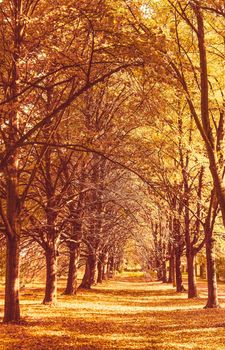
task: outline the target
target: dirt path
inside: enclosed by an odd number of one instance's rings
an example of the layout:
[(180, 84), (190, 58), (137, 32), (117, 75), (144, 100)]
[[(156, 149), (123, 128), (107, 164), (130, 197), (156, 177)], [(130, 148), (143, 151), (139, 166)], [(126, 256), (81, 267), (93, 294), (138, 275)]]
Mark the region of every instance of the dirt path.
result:
[[(147, 282), (143, 279), (123, 277), (117, 277), (114, 281), (110, 281), (88, 292), (79, 292), (78, 297), (67, 297), (59, 295), (59, 304), (55, 307), (48, 307), (41, 305), (43, 290), (37, 287), (25, 290), (22, 296), (22, 312), (25, 317), (25, 324), (20, 326), (12, 325), (0, 325), (0, 335), (1, 339), (0, 350), (22, 350), (26, 349), (35, 350), (99, 350), (124, 349), (128, 350), (135, 349), (141, 350), (189, 349), (196, 349), (225, 350), (225, 288), (221, 287), (221, 299), (223, 308), (216, 310), (204, 310), (206, 289), (204, 283), (200, 283), (201, 299), (187, 300), (186, 294), (176, 294), (170, 285), (165, 285), (155, 282)], [(2, 313), (2, 301), (1, 303), (1, 315)]]

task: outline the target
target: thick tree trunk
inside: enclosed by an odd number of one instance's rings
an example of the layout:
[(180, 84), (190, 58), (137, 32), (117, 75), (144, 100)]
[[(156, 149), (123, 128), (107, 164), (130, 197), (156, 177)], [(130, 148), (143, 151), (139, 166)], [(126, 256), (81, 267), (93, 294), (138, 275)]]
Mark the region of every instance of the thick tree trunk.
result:
[(113, 278), (115, 275), (115, 271), (116, 269), (115, 264), (115, 260), (114, 256), (110, 256), (112, 257), (108, 257), (108, 259), (106, 269), (106, 277), (107, 275), (106, 279)]
[(103, 280), (107, 280), (108, 278), (107, 265), (108, 267), (108, 253), (102, 253), (99, 258), (98, 265), (98, 274), (97, 283), (102, 283)]
[(98, 262), (98, 270), (97, 283), (102, 283), (103, 279), (103, 270), (104, 268), (103, 255), (101, 255)]
[(19, 295), (19, 241), (18, 237), (7, 237), (7, 244), (6, 267), (6, 278), (5, 297), (4, 320), (5, 323), (12, 322), (18, 322), (20, 319)]
[(78, 268), (78, 264), (80, 256), (80, 245), (76, 244), (76, 245), (71, 247), (70, 251), (69, 266), (67, 281), (67, 285), (64, 294), (67, 295), (71, 295), (76, 294), (77, 290), (77, 280)]
[(85, 267), (85, 270), (83, 278), (81, 284), (80, 283), (79, 289), (89, 289), (91, 288), (90, 277), (90, 264), (88, 263), (88, 259), (87, 259)]
[(205, 308), (218, 308), (219, 306), (218, 298), (217, 285), (216, 267), (215, 258), (215, 243), (211, 233), (207, 234), (206, 235), (206, 248), (207, 268), (207, 273), (208, 293), (208, 299)]
[(187, 255), (187, 263), (188, 281), (188, 298), (193, 298), (197, 297), (197, 293), (196, 280), (195, 275), (194, 260), (194, 256), (190, 253), (188, 254)]
[(87, 259), (84, 276), (83, 277), (81, 285), (80, 284), (79, 288), (84, 289), (90, 289), (93, 284), (96, 284), (97, 280), (97, 256), (94, 254), (90, 254)]
[(46, 259), (46, 279), (45, 296), (43, 302), (43, 304), (52, 304), (56, 303), (57, 299), (57, 294), (56, 296), (57, 288), (57, 253), (54, 249), (50, 249), (48, 248), (45, 253)]
[(175, 262), (176, 280), (176, 291), (179, 292), (184, 292), (185, 290), (184, 286), (183, 285), (182, 275), (181, 268), (181, 252), (179, 247), (176, 247), (175, 252)]

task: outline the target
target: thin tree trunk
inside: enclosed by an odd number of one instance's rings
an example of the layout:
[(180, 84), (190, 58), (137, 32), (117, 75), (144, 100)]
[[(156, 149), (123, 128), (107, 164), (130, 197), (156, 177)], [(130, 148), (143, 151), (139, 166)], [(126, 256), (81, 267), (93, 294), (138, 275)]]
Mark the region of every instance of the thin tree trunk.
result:
[(107, 279), (111, 278), (112, 277), (112, 273), (113, 273), (111, 269), (112, 263), (113, 258), (111, 257), (109, 257), (107, 264), (106, 275), (107, 273)]
[(175, 277), (174, 274), (174, 248), (172, 248), (170, 253), (169, 266), (169, 270), (168, 283), (172, 283), (174, 284)]
[(107, 270), (107, 274), (108, 278), (113, 278), (115, 276), (116, 270), (116, 261), (114, 256), (112, 256), (108, 259)]
[(102, 275), (103, 280), (107, 280), (108, 278), (107, 268), (109, 259), (109, 255), (107, 252), (105, 255), (104, 253), (103, 266), (103, 277)]
[(12, 322), (18, 322), (20, 319), (19, 295), (19, 241), (18, 237), (7, 237), (7, 244), (6, 267), (6, 278), (5, 297), (4, 320), (5, 323)]
[(46, 279), (45, 296), (43, 302), (43, 304), (52, 304), (56, 303), (57, 297), (56, 293), (57, 291), (57, 252), (53, 249), (47, 249), (45, 253), (46, 259)]
[(213, 238), (212, 237), (212, 233), (210, 232), (206, 234), (206, 248), (207, 268), (207, 274), (208, 294), (208, 299), (205, 308), (218, 308), (219, 306), (218, 298), (217, 285), (216, 267), (215, 258), (215, 242)]
[(19, 294), (19, 256), (20, 234), (21, 229), (20, 218), (20, 206), (21, 204), (19, 196), (18, 183), (18, 159), (16, 154), (11, 157), (11, 161), (8, 166), (6, 175), (7, 187), (7, 211), (6, 215), (10, 228), (7, 234), (7, 244), (6, 267), (5, 295), (4, 318), (4, 322), (18, 322), (20, 319)]
[(203, 130), (201, 130), (201, 124), (197, 121), (198, 117), (194, 109), (193, 105), (191, 106), (194, 113), (193, 114), (198, 128), (205, 142), (207, 152), (210, 165), (209, 167), (212, 175), (214, 186), (219, 203), (223, 221), (224, 228), (225, 226), (225, 200), (224, 177), (224, 140), (225, 136), (224, 123), (224, 111), (221, 111), (217, 130), (217, 146), (215, 150), (215, 142), (210, 121), (209, 100), (208, 64), (207, 59), (207, 53), (205, 41), (205, 33), (204, 18), (200, 4), (197, 2), (192, 4), (194, 10), (196, 15), (198, 31), (197, 31), (199, 54), (199, 58), (201, 77), (201, 82), (200, 80), (201, 88), (201, 115)]
[(98, 267), (98, 269), (97, 283), (102, 283), (103, 279), (103, 271), (104, 267), (103, 258), (103, 254), (101, 254), (99, 259), (97, 269)]
[[(67, 285), (64, 294), (69, 295), (76, 294), (78, 286), (77, 278), (78, 272), (78, 265), (80, 257), (81, 247), (82, 233), (83, 235), (82, 226), (83, 203), (84, 199), (84, 193), (82, 192), (84, 184), (85, 183), (81, 182), (80, 187), (80, 191), (77, 206), (75, 209), (72, 203), (71, 206), (71, 214), (75, 220), (71, 229), (71, 241), (68, 242), (68, 246), (70, 254), (69, 261), (69, 267), (67, 279)], [(82, 170), (83, 176), (84, 174)]]
[(13, 3), (11, 8), (14, 20), (12, 26), (13, 32), (13, 43), (11, 61), (11, 70), (9, 76), (10, 81), (7, 87), (7, 98), (12, 98), (15, 104), (15, 106), (7, 111), (6, 120), (8, 120), (8, 126), (6, 130), (6, 152), (14, 149), (7, 162), (4, 175), (6, 180), (6, 191), (7, 195), (6, 202), (6, 219), (7, 223), (6, 227), (7, 241), (6, 271), (5, 292), (4, 319), (4, 323), (13, 322), (19, 322), (20, 318), (19, 293), (19, 249), (21, 225), (19, 220), (22, 203), (20, 199), (19, 186), (19, 178), (20, 174), (19, 169), (19, 161), (18, 152), (15, 147), (15, 145), (20, 136), (19, 129), (19, 119), (20, 119), (17, 108), (19, 89), (18, 81), (19, 81), (19, 62), (22, 37), (21, 33), (23, 29), (22, 19), (22, 7), (21, 2), (18, 1)]
[(167, 273), (166, 266), (166, 262), (164, 259), (162, 262), (162, 281), (163, 283), (167, 283)]
[(97, 284), (98, 272), (98, 254), (96, 253), (94, 254), (93, 255), (93, 264), (91, 266), (91, 285), (95, 285)]

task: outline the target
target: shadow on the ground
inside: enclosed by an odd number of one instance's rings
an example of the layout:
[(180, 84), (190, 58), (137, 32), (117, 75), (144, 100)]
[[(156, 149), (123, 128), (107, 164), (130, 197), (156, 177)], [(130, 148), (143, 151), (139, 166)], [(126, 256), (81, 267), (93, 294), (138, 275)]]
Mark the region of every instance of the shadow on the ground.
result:
[[(26, 322), (20, 326), (14, 325), (0, 325), (1, 341), (0, 350), (102, 350), (116, 349), (121, 350), (157, 350), (182, 349), (220, 350), (225, 349), (224, 337), (225, 333), (225, 309), (213, 309), (203, 310), (205, 299), (187, 300), (185, 294), (176, 294), (172, 287), (158, 283), (146, 283), (142, 280), (133, 280), (129, 279), (120, 279), (108, 282), (90, 291), (82, 291), (75, 297), (71, 297), (60, 295), (57, 307), (48, 307), (30, 299), (35, 296), (39, 298), (42, 291), (38, 288), (24, 291), (22, 309)], [(201, 289), (205, 289), (205, 284), (201, 283)]]

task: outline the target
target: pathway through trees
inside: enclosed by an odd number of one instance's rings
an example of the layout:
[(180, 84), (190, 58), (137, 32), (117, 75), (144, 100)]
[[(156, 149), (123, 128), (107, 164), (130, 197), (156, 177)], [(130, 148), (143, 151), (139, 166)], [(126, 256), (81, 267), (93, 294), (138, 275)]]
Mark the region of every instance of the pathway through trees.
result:
[[(204, 310), (207, 293), (206, 282), (199, 282), (200, 298), (192, 300), (187, 299), (186, 293), (177, 294), (171, 285), (157, 282), (147, 282), (144, 278), (127, 276), (121, 276), (89, 291), (80, 291), (76, 297), (59, 295), (59, 303), (54, 307), (45, 306), (41, 304), (43, 289), (36, 285), (24, 290), (22, 294), (22, 307), (25, 318), (23, 325), (0, 325), (1, 342), (0, 350), (17, 350), (32, 349), (45, 350), (49, 349), (60, 350), (99, 350), (124, 349), (128, 350), (135, 349), (142, 350), (161, 349), (225, 349), (225, 308)], [(225, 286), (220, 284), (220, 304), (225, 307)], [(3, 312), (3, 301), (1, 296), (1, 315)]]

